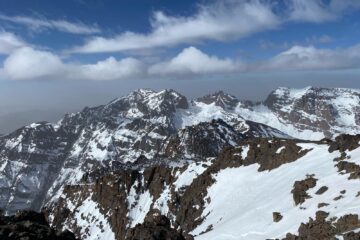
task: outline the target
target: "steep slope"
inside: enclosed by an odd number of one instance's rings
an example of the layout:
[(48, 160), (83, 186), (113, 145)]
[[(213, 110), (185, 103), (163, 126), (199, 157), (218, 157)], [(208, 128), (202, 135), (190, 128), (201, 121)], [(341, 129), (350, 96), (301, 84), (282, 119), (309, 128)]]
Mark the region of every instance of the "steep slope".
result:
[[(360, 196), (359, 191), (360, 157), (359, 136), (341, 136), (334, 142), (304, 142), (292, 140), (284, 140), (251, 139), (244, 141), (242, 145), (225, 149), (216, 159), (211, 158), (203, 162), (186, 161), (176, 167), (170, 164), (148, 167), (134, 166), (130, 169), (117, 171), (93, 181), (87, 180), (72, 186), (67, 186), (59, 202), (49, 204), (47, 209), (50, 219), (55, 227), (64, 224), (84, 239), (125, 239), (126, 235), (137, 225), (149, 221), (160, 214), (169, 217), (172, 226), (184, 235), (191, 234), (197, 239), (275, 239), (301, 235), (312, 236), (317, 240), (321, 236), (333, 237), (347, 235), (351, 232), (360, 230)], [(308, 224), (311, 219), (317, 219), (319, 226), (333, 222), (335, 227), (328, 233), (312, 231)]]
[(0, 207), (7, 210), (8, 215), (14, 213), (16, 209), (39, 209), (49, 187), (59, 173), (68, 151), (74, 138), (74, 134), (61, 128), (56, 129), (53, 124), (43, 123), (38, 123), (20, 129), (15, 132), (0, 139)]

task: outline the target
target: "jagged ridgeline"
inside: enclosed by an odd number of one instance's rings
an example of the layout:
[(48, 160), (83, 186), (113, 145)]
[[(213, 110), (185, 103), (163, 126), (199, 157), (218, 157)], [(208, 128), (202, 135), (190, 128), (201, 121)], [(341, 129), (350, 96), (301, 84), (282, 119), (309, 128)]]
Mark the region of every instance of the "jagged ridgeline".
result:
[(9, 216), (19, 210), (42, 210), (47, 216), (52, 228), (59, 231), (69, 229), (82, 239), (160, 239), (162, 232), (170, 239), (299, 239), (330, 239), (334, 238), (357, 239), (360, 228), (358, 217), (360, 213), (360, 160), (359, 136), (342, 135), (360, 133), (360, 95), (357, 90), (308, 88), (298, 90), (279, 87), (263, 102), (257, 103), (242, 101), (222, 91), (189, 101), (182, 95), (172, 90), (155, 91), (140, 89), (100, 107), (86, 108), (81, 112), (67, 115), (56, 124), (42, 122), (29, 125), (0, 138), (0, 206)]

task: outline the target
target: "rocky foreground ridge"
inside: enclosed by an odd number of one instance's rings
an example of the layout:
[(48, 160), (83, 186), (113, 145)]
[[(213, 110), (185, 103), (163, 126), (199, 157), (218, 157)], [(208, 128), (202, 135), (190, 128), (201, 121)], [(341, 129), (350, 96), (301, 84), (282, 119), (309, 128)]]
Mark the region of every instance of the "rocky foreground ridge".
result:
[[(220, 92), (189, 101), (182, 95), (172, 90), (159, 91), (139, 90), (102, 106), (85, 109), (79, 113), (67, 115), (56, 124), (38, 123), (27, 126), (0, 138), (0, 204), (7, 214), (12, 214), (21, 209), (30, 209), (45, 212), (50, 225), (58, 231), (71, 230), (79, 239), (156, 239), (160, 236), (171, 239), (310, 239), (318, 237), (325, 239), (356, 239), (359, 230), (360, 194), (359, 135), (338, 135), (342, 133), (358, 133), (358, 109), (359, 94), (356, 90), (307, 88), (300, 90), (279, 88), (263, 103), (242, 102), (230, 95)], [(329, 139), (319, 139), (325, 136)]]
[(19, 211), (16, 215), (12, 216), (0, 216), (0, 239), (5, 240), (21, 240), (25, 239), (30, 240), (77, 240), (74, 234), (67, 230), (63, 231), (57, 231), (49, 226), (44, 214), (31, 211)]

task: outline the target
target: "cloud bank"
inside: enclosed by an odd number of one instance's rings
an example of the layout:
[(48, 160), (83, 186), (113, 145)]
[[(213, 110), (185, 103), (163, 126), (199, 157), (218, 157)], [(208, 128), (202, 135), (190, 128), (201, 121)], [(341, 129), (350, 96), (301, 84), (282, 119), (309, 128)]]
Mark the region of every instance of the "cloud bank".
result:
[(238, 74), (251, 72), (270, 71), (277, 71), (326, 70), (351, 69), (356, 69), (360, 68), (360, 44), (348, 48), (332, 50), (333, 49), (321, 49), (310, 46), (294, 46), (265, 61), (259, 62), (245, 62), (228, 58), (221, 58), (210, 55), (194, 47), (185, 48), (173, 58), (151, 64), (145, 63), (138, 59), (132, 58), (117, 59), (114, 57), (110, 57), (92, 64), (66, 63), (59, 56), (47, 51), (34, 49), (30, 47), (22, 47), (12, 52), (5, 60), (3, 66), (0, 70), (2, 78), (16, 80), (50, 79), (73, 80), (91, 80), (95, 81), (131, 79), (136, 78), (200, 75), (229, 73)]

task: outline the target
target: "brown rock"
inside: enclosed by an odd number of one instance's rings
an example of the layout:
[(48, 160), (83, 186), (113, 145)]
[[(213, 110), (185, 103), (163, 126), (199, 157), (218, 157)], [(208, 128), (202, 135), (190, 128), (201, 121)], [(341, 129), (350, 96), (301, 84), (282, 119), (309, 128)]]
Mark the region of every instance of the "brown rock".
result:
[(331, 143), (329, 148), (329, 152), (332, 152), (338, 150), (341, 152), (345, 152), (347, 150), (351, 151), (359, 147), (360, 135), (351, 135), (343, 134), (336, 137), (334, 142)]
[(316, 179), (311, 176), (309, 176), (305, 179), (300, 181), (296, 181), (294, 184), (293, 189), (291, 192), (293, 194), (293, 198), (296, 206), (297, 205), (303, 203), (307, 199), (312, 197), (308, 195), (307, 190), (316, 186), (317, 179)]
[(318, 208), (320, 208), (330, 205), (327, 203), (319, 203), (318, 206)]
[(320, 195), (327, 191), (328, 189), (328, 187), (326, 186), (322, 186), (321, 188), (317, 190), (315, 194)]
[(350, 232), (343, 235), (344, 240), (359, 240), (360, 238), (360, 232), (354, 233), (355, 232)]
[(344, 171), (346, 172), (344, 173), (350, 173), (350, 175), (349, 179), (359, 179), (360, 177), (360, 166), (354, 163), (345, 161), (341, 161), (335, 165), (338, 167), (339, 172)]
[(273, 221), (275, 222), (277, 222), (282, 221), (280, 220), (284, 217), (278, 212), (273, 212)]
[(143, 224), (139, 224), (132, 229), (127, 232), (125, 239), (128, 240), (185, 240), (185, 237), (180, 233), (170, 227), (170, 221), (167, 217), (159, 215), (153, 218), (151, 222), (146, 220)]
[(311, 217), (308, 223), (302, 223), (298, 230), (299, 234), (298, 236), (288, 233), (284, 239), (287, 240), (292, 240), (323, 239), (330, 240), (337, 239), (335, 236), (344, 234), (344, 239), (351, 240), (358, 240), (359, 234), (354, 233), (349, 231), (359, 228), (360, 223), (357, 215), (350, 214), (341, 217), (335, 222), (336, 218), (326, 220), (329, 214), (319, 210), (316, 214), (316, 218), (314, 221)]
[(341, 195), (338, 196), (333, 199), (333, 200), (337, 201), (341, 199), (342, 198), (344, 197)]
[(348, 231), (353, 230), (360, 227), (360, 222), (357, 214), (350, 214), (339, 218), (337, 222), (334, 224), (336, 227), (337, 231), (341, 233), (344, 232)]

